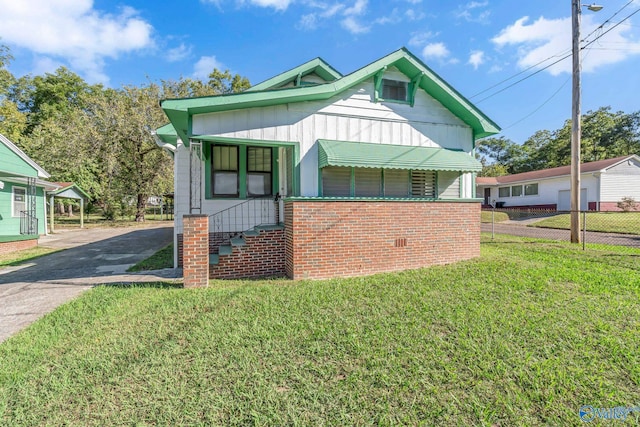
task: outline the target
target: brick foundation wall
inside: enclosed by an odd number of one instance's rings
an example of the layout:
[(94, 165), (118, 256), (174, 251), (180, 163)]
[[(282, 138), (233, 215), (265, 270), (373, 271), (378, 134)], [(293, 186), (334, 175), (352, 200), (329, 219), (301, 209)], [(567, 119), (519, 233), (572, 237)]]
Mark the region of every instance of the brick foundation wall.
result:
[(28, 240), (21, 240), (6, 242), (0, 242), (0, 254), (3, 254), (21, 250), (39, 246), (38, 245), (38, 239), (30, 239)]
[(470, 259), (480, 255), (480, 202), (461, 203), (394, 201), (303, 201), (291, 200), (285, 202), (285, 269), (288, 276), (294, 279), (356, 276), (418, 268)]
[[(600, 211), (623, 211), (617, 206), (617, 202), (600, 202)], [(636, 211), (639, 211), (640, 209), (637, 208)]]
[(234, 247), (232, 254), (219, 256), (219, 263), (209, 267), (209, 274), (211, 278), (231, 279), (244, 278), (285, 277), (285, 245), (284, 230), (278, 229), (276, 230), (261, 230), (259, 236), (244, 236), (245, 245)]
[(183, 220), (183, 279), (184, 287), (187, 288), (208, 286), (209, 248), (208, 239), (209, 233), (208, 216), (204, 215), (184, 215)]
[[(220, 245), (223, 244), (228, 243), (228, 238), (222, 236), (218, 233), (209, 233), (209, 247), (210, 253), (217, 253)], [(177, 239), (178, 249), (177, 247), (178, 255), (178, 267), (183, 267), (183, 234), (178, 234)]]

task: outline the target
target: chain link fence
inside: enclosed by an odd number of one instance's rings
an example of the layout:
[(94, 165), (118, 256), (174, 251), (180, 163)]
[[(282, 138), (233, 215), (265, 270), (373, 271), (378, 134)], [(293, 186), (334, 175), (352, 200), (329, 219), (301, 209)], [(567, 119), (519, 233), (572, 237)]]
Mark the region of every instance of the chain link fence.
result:
[[(493, 239), (496, 235), (507, 236), (514, 236), (536, 238), (549, 240), (570, 241), (570, 212), (550, 210), (487, 209), (482, 211), (482, 224), (481, 229), (483, 233), (489, 233)], [(627, 247), (633, 250), (640, 249), (640, 211), (621, 212), (610, 212), (580, 211), (580, 217), (581, 227), (580, 232), (581, 248), (585, 249), (589, 244), (601, 244)]]

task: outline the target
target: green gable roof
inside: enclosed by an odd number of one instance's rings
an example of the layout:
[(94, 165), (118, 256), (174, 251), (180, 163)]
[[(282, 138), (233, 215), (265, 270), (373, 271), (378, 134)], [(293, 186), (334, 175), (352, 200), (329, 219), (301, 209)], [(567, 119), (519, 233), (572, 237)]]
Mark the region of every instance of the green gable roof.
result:
[(350, 167), (359, 167), (443, 171), (478, 172), (483, 169), (481, 163), (465, 152), (451, 150), (440, 148), (350, 142), (329, 140), (319, 140), (319, 167), (333, 166)]
[(0, 176), (14, 176), (21, 177), (48, 178), (50, 175), (42, 168), (30, 158), (19, 148), (5, 136), (0, 133)]
[(266, 90), (279, 88), (310, 74), (315, 74), (327, 82), (332, 82), (342, 77), (342, 75), (321, 58), (316, 58), (299, 66), (271, 78), (249, 88), (246, 92)]
[[(477, 139), (498, 133), (500, 129), (495, 123), (448, 84), (421, 61), (406, 49), (402, 48), (350, 74), (328, 83), (311, 86), (303, 86), (282, 89), (246, 91), (242, 93), (194, 98), (161, 100), (161, 106), (174, 126), (178, 136), (188, 144), (189, 124), (189, 115), (277, 105), (290, 103), (328, 99), (374, 76), (389, 67), (393, 66), (410, 78), (417, 81), (419, 87), (438, 101), (473, 129), (474, 137)], [(277, 81), (273, 80), (261, 83), (267, 86)], [(285, 81), (283, 76), (279, 81)]]
[(177, 133), (175, 129), (171, 123), (170, 123), (158, 128), (155, 132), (156, 136), (162, 141), (172, 145), (177, 146), (177, 137), (178, 139)]

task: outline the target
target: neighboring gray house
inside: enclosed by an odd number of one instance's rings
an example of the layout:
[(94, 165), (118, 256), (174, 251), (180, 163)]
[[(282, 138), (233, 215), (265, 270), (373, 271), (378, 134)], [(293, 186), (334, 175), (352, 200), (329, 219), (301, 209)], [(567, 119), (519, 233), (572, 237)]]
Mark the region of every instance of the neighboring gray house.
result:
[[(476, 179), (478, 197), (482, 197), (484, 206), (496, 203), (507, 208), (527, 208), (554, 209), (560, 211), (570, 211), (570, 166), (560, 167), (497, 177), (480, 177)], [(630, 155), (581, 164), (581, 210), (604, 211), (618, 211), (617, 203), (624, 197), (631, 197), (640, 203), (640, 156)]]

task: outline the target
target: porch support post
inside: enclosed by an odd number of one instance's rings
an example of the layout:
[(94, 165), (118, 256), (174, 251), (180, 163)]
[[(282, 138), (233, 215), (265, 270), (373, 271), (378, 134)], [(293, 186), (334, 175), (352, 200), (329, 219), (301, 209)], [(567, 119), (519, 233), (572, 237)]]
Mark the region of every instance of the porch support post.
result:
[(55, 229), (54, 222), (54, 214), (55, 210), (54, 199), (54, 195), (51, 195), (50, 198), (49, 210), (50, 214), (50, 233), (54, 233)]
[(207, 215), (198, 214), (200, 215), (183, 215), (183, 275), (185, 288), (204, 287), (208, 287), (209, 271), (209, 219)]
[(80, 227), (81, 229), (84, 228), (84, 198), (81, 197), (80, 200)]

